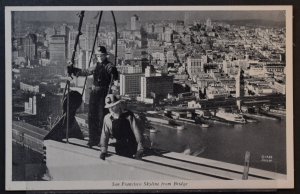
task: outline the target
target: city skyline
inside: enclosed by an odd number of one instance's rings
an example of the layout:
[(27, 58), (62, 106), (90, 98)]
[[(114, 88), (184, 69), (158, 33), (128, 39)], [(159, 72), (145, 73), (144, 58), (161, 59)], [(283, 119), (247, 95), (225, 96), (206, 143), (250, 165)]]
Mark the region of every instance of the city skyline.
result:
[[(161, 20), (185, 20), (185, 13), (188, 13), (189, 17), (189, 20), (204, 21), (209, 18), (212, 20), (226, 20), (230, 21), (239, 20), (261, 20), (266, 21), (285, 22), (285, 11), (204, 11), (199, 11), (159, 11), (115, 11), (116, 20), (120, 23), (129, 22), (131, 17), (137, 14), (142, 21)], [(80, 11), (42, 11), (44, 12), (36, 11), (29, 11), (23, 12), (16, 12), (16, 17), (20, 18), (23, 21), (38, 21), (53, 22), (57, 21), (62, 22), (78, 22), (78, 18), (76, 14)], [(85, 14), (85, 21), (97, 21), (97, 12), (93, 11), (87, 11)], [(109, 11), (104, 11), (103, 17), (103, 21), (112, 21)]]

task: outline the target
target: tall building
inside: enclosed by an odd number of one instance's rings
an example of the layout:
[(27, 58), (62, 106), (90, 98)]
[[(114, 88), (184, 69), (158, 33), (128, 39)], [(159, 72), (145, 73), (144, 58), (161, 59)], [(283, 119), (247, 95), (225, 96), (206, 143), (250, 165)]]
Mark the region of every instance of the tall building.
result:
[(87, 23), (86, 26), (86, 50), (92, 50), (93, 45), (96, 32), (96, 24), (91, 23)]
[(206, 21), (206, 25), (207, 27), (211, 27), (212, 23), (211, 25), (211, 19), (209, 17)]
[(190, 76), (192, 76), (204, 71), (204, 67), (202, 61), (202, 59), (200, 58), (196, 58), (188, 57), (187, 60), (187, 71)]
[(74, 48), (74, 47), (76, 36), (78, 32), (74, 31), (70, 31), (68, 41), (68, 54), (67, 58), (70, 60), (71, 59)]
[(28, 34), (23, 40), (23, 48), (25, 56), (26, 58), (27, 56), (29, 60), (31, 60), (36, 59), (37, 55), (37, 46), (36, 44), (37, 40), (37, 36), (34, 34)]
[(184, 17), (184, 25), (187, 25), (185, 26), (189, 25), (190, 21), (191, 13), (189, 12), (185, 12)]
[(69, 32), (69, 26), (68, 28), (67, 24), (62, 24), (64, 25), (60, 26), (60, 30), (59, 34), (62, 35), (68, 36)]
[(88, 58), (87, 51), (81, 50), (79, 51), (78, 60), (77, 67), (81, 69), (86, 69), (87, 65), (89, 59)]
[(35, 115), (37, 114), (36, 98), (36, 97), (37, 96), (32, 96), (34, 97), (29, 97), (29, 101), (27, 102), (25, 102), (24, 107), (24, 112), (28, 114)]
[(172, 42), (172, 36), (173, 32), (171, 31), (166, 31), (164, 34), (164, 41), (170, 43)]
[(148, 98), (157, 99), (167, 98), (168, 94), (173, 94), (173, 76), (164, 76), (166, 75), (161, 76), (157, 76), (153, 74), (153, 70), (151, 70), (150, 66), (148, 66), (145, 71), (145, 76), (141, 77), (141, 100), (143, 101)]
[(49, 47), (50, 61), (53, 63), (60, 64), (64, 64), (66, 60), (66, 40), (64, 35), (54, 35), (50, 37)]
[(141, 91), (141, 77), (145, 74), (139, 73), (128, 73), (126, 74), (120, 74), (120, 95), (124, 95), (137, 96)]
[(133, 15), (131, 18), (131, 28), (129, 29), (134, 30), (139, 30), (139, 17), (137, 15)]

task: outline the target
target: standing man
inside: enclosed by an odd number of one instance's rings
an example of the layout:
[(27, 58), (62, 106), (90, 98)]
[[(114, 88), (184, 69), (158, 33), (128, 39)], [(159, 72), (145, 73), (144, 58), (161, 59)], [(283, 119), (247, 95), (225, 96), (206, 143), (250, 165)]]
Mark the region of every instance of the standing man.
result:
[(102, 133), (100, 143), (101, 151), (100, 155), (100, 159), (105, 160), (109, 139), (112, 137), (116, 139), (115, 148), (116, 154), (122, 156), (131, 158), (135, 157), (137, 159), (141, 159), (144, 151), (143, 144), (143, 138), (141, 129), (137, 122), (137, 120), (132, 112), (125, 109), (124, 111), (122, 101), (118, 99), (114, 94), (108, 94), (105, 100), (105, 108), (108, 108), (110, 113), (107, 114), (104, 118)]
[(90, 94), (89, 105), (88, 117), (89, 133), (89, 139), (88, 146), (91, 147), (99, 144), (103, 122), (103, 119), (105, 114), (104, 110), (105, 100), (106, 95), (108, 94), (113, 81), (118, 79), (118, 73), (116, 68), (107, 58), (107, 52), (105, 46), (98, 46), (96, 49), (95, 54), (97, 58), (97, 63), (96, 65), (84, 70), (70, 66), (68, 66), (68, 73), (71, 74), (73, 73), (76, 76), (84, 76), (93, 75), (93, 84), (91, 88)]

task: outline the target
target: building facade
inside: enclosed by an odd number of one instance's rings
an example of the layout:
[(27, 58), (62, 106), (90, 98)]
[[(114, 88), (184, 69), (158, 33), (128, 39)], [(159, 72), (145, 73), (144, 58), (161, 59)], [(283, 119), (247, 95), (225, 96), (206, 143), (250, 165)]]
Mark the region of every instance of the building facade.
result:
[(37, 36), (34, 34), (28, 34), (23, 40), (24, 55), (30, 60), (36, 59), (37, 55), (37, 46), (36, 44), (37, 40)]
[(133, 15), (131, 18), (131, 25), (130, 29), (133, 30), (138, 30), (139, 28), (139, 17), (137, 15)]
[(86, 26), (86, 49), (90, 51), (92, 50), (94, 40), (96, 32), (96, 24), (91, 23), (87, 23)]
[(166, 98), (168, 95), (173, 93), (173, 76), (144, 76), (141, 79), (141, 100), (148, 98), (152, 98), (159, 99)]
[(120, 74), (120, 95), (123, 95), (136, 96), (141, 93), (141, 77), (145, 74), (139, 73), (128, 73), (126, 74)]
[(64, 64), (66, 60), (66, 40), (64, 35), (54, 35), (50, 37), (49, 47), (50, 61), (53, 63), (60, 64)]
[(194, 58), (188, 57), (187, 60), (187, 71), (190, 76), (197, 74), (204, 71), (204, 68), (202, 63), (201, 62), (201, 58)]

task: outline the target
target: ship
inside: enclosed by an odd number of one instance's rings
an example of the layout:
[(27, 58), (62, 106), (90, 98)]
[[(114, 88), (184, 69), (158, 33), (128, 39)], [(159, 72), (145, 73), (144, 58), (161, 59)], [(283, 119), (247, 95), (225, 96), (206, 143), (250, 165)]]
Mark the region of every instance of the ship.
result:
[(225, 120), (230, 122), (239, 123), (243, 124), (246, 123), (246, 120), (242, 115), (237, 113), (227, 112), (225, 110), (221, 109), (216, 112), (216, 117), (218, 117)]

